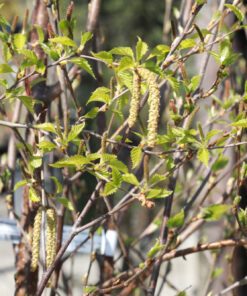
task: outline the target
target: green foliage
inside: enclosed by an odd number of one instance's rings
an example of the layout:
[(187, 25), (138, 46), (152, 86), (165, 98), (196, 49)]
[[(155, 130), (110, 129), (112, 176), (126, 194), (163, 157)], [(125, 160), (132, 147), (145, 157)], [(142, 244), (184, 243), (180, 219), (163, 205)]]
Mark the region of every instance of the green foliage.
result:
[(156, 239), (156, 243), (155, 244), (150, 250), (147, 255), (148, 258), (152, 258), (153, 257), (166, 246), (164, 245), (160, 245), (160, 243), (159, 239)]
[(166, 224), (168, 228), (172, 228), (181, 226), (183, 224), (184, 220), (184, 210), (182, 209), (181, 211), (174, 216), (168, 219), (167, 224)]
[(211, 221), (220, 219), (223, 214), (232, 207), (230, 206), (232, 205), (228, 205), (216, 204), (202, 209), (200, 214), (199, 217), (206, 220), (207, 221)]

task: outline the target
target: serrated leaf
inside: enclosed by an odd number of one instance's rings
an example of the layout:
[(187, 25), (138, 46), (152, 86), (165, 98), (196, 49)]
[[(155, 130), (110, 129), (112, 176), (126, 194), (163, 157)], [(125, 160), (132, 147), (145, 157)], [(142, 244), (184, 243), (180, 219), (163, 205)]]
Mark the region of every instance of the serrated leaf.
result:
[(181, 211), (172, 217), (168, 219), (166, 226), (169, 228), (171, 228), (178, 227), (182, 225), (184, 221), (184, 210), (182, 209)]
[(122, 71), (130, 68), (134, 66), (134, 64), (133, 60), (129, 57), (125, 57), (127, 56), (123, 57), (122, 57), (120, 61), (119, 65), (117, 69), (119, 70), (117, 71)]
[(154, 188), (150, 190), (147, 195), (147, 199), (165, 198), (165, 197), (169, 196), (172, 192), (173, 191), (168, 191), (164, 189), (160, 188)]
[(228, 125), (228, 126), (232, 126), (237, 127), (247, 128), (247, 119), (242, 119), (240, 120)]
[(95, 291), (97, 288), (96, 286), (86, 286), (83, 291), (84, 294), (90, 293), (89, 294)]
[(221, 61), (220, 56), (217, 52), (213, 51), (209, 51), (210, 54), (214, 59), (218, 65), (221, 65)]
[(166, 177), (159, 174), (154, 174), (151, 179), (150, 181), (150, 185), (163, 181), (167, 178)]
[(200, 148), (197, 153), (197, 157), (208, 169), (209, 154), (210, 156), (209, 152), (210, 151), (206, 148)]
[(129, 72), (130, 71), (122, 71), (118, 72), (118, 74), (120, 80), (120, 84), (121, 82), (120, 86), (125, 86), (130, 89), (132, 89), (132, 85), (133, 77)]
[(83, 35), (82, 33), (80, 45), (81, 45), (83, 48), (86, 43), (87, 42), (91, 39), (92, 39), (93, 35), (89, 30), (87, 33), (86, 31)]
[(94, 118), (97, 116), (99, 108), (97, 107), (93, 107), (95, 108), (92, 108), (89, 112), (82, 116), (85, 118), (93, 119)]
[(89, 163), (90, 161), (85, 157), (81, 155), (73, 155), (75, 156), (70, 156), (72, 157), (62, 159), (53, 164), (51, 164), (49, 165), (56, 168), (73, 167), (74, 167), (78, 165), (84, 165)]
[(141, 160), (142, 156), (142, 149), (140, 147), (136, 147), (131, 150), (131, 155), (132, 167), (133, 169), (137, 167)]
[(94, 101), (97, 101), (105, 103), (109, 103), (110, 96), (109, 95), (110, 91), (111, 90), (105, 87), (98, 87), (93, 93), (89, 99), (87, 103), (87, 104)]
[(163, 55), (163, 56), (170, 51), (170, 47), (167, 45), (160, 44), (162, 45), (157, 45), (152, 51), (148, 58), (149, 59), (155, 56), (158, 56)]
[(40, 143), (38, 145), (39, 148), (44, 149), (53, 150), (51, 149), (56, 149), (57, 147), (55, 144), (49, 141), (43, 140), (44, 141), (40, 141)]
[(206, 142), (207, 142), (214, 136), (221, 132), (221, 130), (211, 130), (213, 131), (209, 131), (206, 136)]
[(40, 43), (44, 42), (44, 34), (42, 29), (39, 25), (35, 24), (34, 25), (35, 29), (36, 28), (38, 34), (38, 38)]
[(97, 53), (92, 53), (93, 56), (101, 60), (111, 64), (113, 63), (113, 58), (111, 53), (110, 52), (102, 51)]
[(30, 157), (30, 164), (33, 168), (37, 168), (41, 167), (42, 163), (42, 157), (40, 156), (34, 155)]
[(15, 47), (19, 50), (23, 49), (26, 43), (27, 39), (26, 35), (19, 33), (15, 34), (14, 35), (13, 42)]
[(51, 132), (55, 134), (57, 134), (55, 127), (52, 123), (41, 123), (43, 124), (34, 125), (35, 128), (45, 130)]
[(228, 58), (229, 58), (229, 57), (231, 53), (231, 44), (229, 40), (227, 39), (224, 40), (219, 43), (219, 54), (221, 63), (222, 65), (224, 61)]
[(132, 58), (134, 57), (134, 55), (132, 49), (129, 47), (115, 47), (117, 48), (113, 48), (110, 52), (112, 54), (123, 55), (128, 56)]
[(113, 154), (103, 153), (101, 157), (103, 162), (105, 162), (116, 159), (116, 155)]
[(103, 194), (103, 196), (107, 196), (112, 194), (116, 192), (118, 188), (113, 182), (109, 182), (107, 183), (106, 183)]
[(136, 58), (137, 62), (139, 62), (147, 52), (148, 50), (148, 45), (144, 42), (142, 41), (140, 37), (138, 37), (138, 41), (136, 47)]
[(34, 51), (27, 49), (21, 49), (20, 52), (22, 54), (32, 62), (35, 64), (39, 61), (38, 60), (36, 53)]
[(74, 211), (73, 205), (72, 205), (71, 201), (66, 198), (62, 198), (58, 197), (56, 199), (63, 205), (65, 205), (63, 206), (67, 208), (71, 211)]
[(177, 93), (179, 89), (179, 84), (178, 80), (174, 77), (170, 76), (167, 76), (166, 78), (169, 83), (175, 92)]
[(197, 43), (192, 39), (187, 39), (183, 40), (180, 44), (179, 49), (182, 49), (180, 50), (188, 48), (195, 46), (197, 46)]
[(95, 78), (95, 76), (91, 67), (87, 60), (83, 58), (73, 58), (69, 61), (77, 65), (86, 71), (94, 78)]
[(222, 169), (228, 164), (229, 160), (229, 158), (227, 157), (222, 156), (224, 155), (220, 155), (217, 160), (213, 163), (212, 170), (213, 172), (217, 172), (217, 171)]
[(5, 73), (16, 72), (7, 64), (0, 64), (0, 75), (1, 73)]
[(27, 184), (28, 183), (27, 180), (21, 180), (17, 182), (14, 187), (13, 191), (14, 191), (23, 186)]
[(29, 199), (35, 202), (39, 202), (40, 201), (40, 197), (37, 193), (35, 189), (32, 187), (30, 187), (29, 190)]
[(34, 114), (34, 110), (33, 101), (34, 103), (33, 99), (27, 96), (18, 96), (18, 98), (24, 105), (33, 116)]
[(90, 162), (95, 160), (101, 158), (101, 154), (97, 153), (94, 153), (87, 155), (88, 162), (89, 160)]
[(114, 168), (112, 168), (112, 178), (114, 185), (119, 186), (120, 186), (120, 185), (123, 180), (122, 174), (120, 173), (118, 169)]
[(56, 189), (56, 194), (58, 194), (62, 192), (63, 188), (61, 184), (55, 176), (50, 176), (50, 180), (51, 179), (55, 182), (57, 190)]
[(155, 254), (156, 254), (166, 246), (164, 245), (160, 245), (160, 243), (159, 239), (156, 239), (156, 243), (155, 244), (150, 250), (147, 255), (148, 258), (151, 258), (155, 256)]
[(69, 143), (71, 141), (79, 135), (85, 126), (85, 122), (82, 123), (77, 125), (73, 125), (69, 133), (67, 139)]
[(240, 22), (242, 22), (244, 18), (244, 14), (243, 13), (240, 9), (233, 5), (229, 4), (227, 4), (223, 5), (231, 9), (237, 17), (238, 18)]
[(74, 47), (76, 47), (76, 45), (74, 41), (73, 40), (66, 36), (59, 36), (61, 37), (50, 38), (49, 41), (52, 42), (57, 43), (63, 45)]
[(138, 186), (139, 186), (139, 182), (134, 174), (125, 174), (121, 177), (123, 177), (123, 181), (127, 182), (128, 183)]
[(197, 76), (192, 77), (191, 82), (192, 87), (191, 90), (194, 91), (197, 87), (199, 84), (201, 79), (201, 75), (197, 75)]
[(229, 205), (227, 205), (215, 204), (208, 207), (202, 209), (200, 215), (199, 213), (199, 217), (205, 219), (206, 221), (210, 221), (217, 220), (229, 209), (233, 206)]
[(128, 169), (126, 165), (121, 161), (117, 159), (113, 159), (115, 160), (111, 160), (109, 163), (109, 166), (113, 168), (116, 168), (121, 171), (125, 173), (128, 173)]

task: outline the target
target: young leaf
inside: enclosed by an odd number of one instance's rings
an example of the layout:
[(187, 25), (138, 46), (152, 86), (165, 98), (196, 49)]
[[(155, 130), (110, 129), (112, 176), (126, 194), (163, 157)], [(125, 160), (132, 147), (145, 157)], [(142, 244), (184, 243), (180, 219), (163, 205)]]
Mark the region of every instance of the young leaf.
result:
[(73, 125), (69, 133), (67, 138), (68, 142), (72, 141), (75, 138), (80, 134), (83, 129), (85, 125), (85, 122), (82, 123), (77, 125)]
[(99, 108), (97, 107), (93, 107), (89, 112), (82, 116), (85, 118), (93, 119), (97, 116)]
[(148, 45), (144, 42), (142, 41), (140, 37), (138, 37), (138, 41), (136, 47), (136, 58), (137, 62), (139, 62), (147, 52), (148, 50)]
[(142, 157), (142, 149), (140, 147), (136, 147), (131, 150), (131, 156), (132, 166), (133, 170), (140, 162)]
[(34, 108), (33, 103), (34, 103), (33, 99), (27, 96), (18, 96), (18, 98), (24, 105), (33, 116), (34, 114)]
[(112, 160), (109, 162), (109, 166), (116, 168), (121, 171), (125, 173), (128, 173), (128, 169), (126, 165), (121, 161), (117, 159), (113, 159), (115, 160)]
[(68, 37), (66, 36), (59, 36), (61, 37), (50, 38), (49, 41), (52, 42), (67, 46), (76, 47), (76, 45), (74, 41)]
[(150, 258), (154, 257), (156, 253), (157, 253), (164, 248), (165, 245), (160, 245), (160, 243), (159, 239), (156, 239), (156, 243), (155, 244), (150, 250), (147, 255), (148, 258)]
[(35, 27), (37, 31), (39, 40), (40, 43), (44, 42), (44, 34), (42, 28), (36, 24), (34, 24)]
[(107, 183), (106, 183), (103, 194), (103, 196), (107, 196), (112, 194), (116, 192), (118, 188), (113, 182), (109, 182)]
[(204, 163), (205, 166), (208, 167), (209, 155), (209, 150), (206, 148), (200, 148), (197, 153), (197, 158)]
[(110, 52), (112, 54), (121, 55), (128, 56), (132, 58), (134, 57), (134, 55), (132, 49), (129, 47), (115, 47), (117, 48), (113, 48)]
[(212, 137), (221, 132), (220, 130), (212, 130), (208, 132), (206, 136), (206, 142), (208, 142)]
[(89, 294), (95, 291), (98, 287), (94, 286), (86, 286), (83, 291), (84, 294)]
[(26, 43), (27, 39), (26, 35), (19, 33), (15, 34), (14, 33), (14, 37), (13, 42), (15, 47), (19, 50), (23, 49)]
[(120, 186), (120, 185), (123, 180), (122, 174), (120, 173), (118, 169), (114, 168), (112, 168), (112, 178), (114, 185), (119, 186)]
[(70, 156), (72, 157), (62, 159), (53, 164), (50, 164), (50, 166), (57, 168), (70, 167), (74, 167), (78, 165), (84, 165), (89, 163), (90, 161), (85, 157), (81, 155), (73, 155), (75, 156)]
[(30, 187), (29, 190), (29, 196), (30, 200), (34, 201), (35, 202), (39, 202), (40, 200), (40, 195), (39, 197), (36, 191), (33, 187)]
[(247, 119), (242, 119), (238, 121), (228, 125), (228, 126), (232, 126), (237, 127), (247, 128)]
[(86, 32), (83, 34), (82, 33), (80, 45), (82, 46), (82, 50), (83, 48), (87, 41), (88, 42), (91, 38), (92, 40), (93, 35), (90, 31)]
[(151, 179), (150, 181), (150, 185), (163, 181), (167, 178), (166, 177), (159, 174), (154, 174)]
[(96, 79), (92, 69), (90, 65), (86, 59), (82, 58), (73, 58), (69, 61), (71, 62), (78, 65), (80, 67), (89, 73), (92, 77)]
[(15, 72), (8, 64), (1, 64), (0, 67), (0, 74), (4, 73)]
[(66, 198), (61, 198), (57, 197), (56, 199), (63, 205), (65, 205), (63, 206), (67, 208), (71, 211), (75, 210), (74, 209), (72, 204), (71, 201)]
[(39, 148), (44, 149), (50, 150), (55, 149), (58, 147), (53, 143), (52, 142), (43, 140), (44, 141), (40, 141), (40, 143), (38, 145)]
[(187, 39), (183, 40), (180, 44), (179, 49), (182, 49), (180, 50), (188, 48), (195, 46), (197, 46), (197, 43), (192, 39)]
[(34, 125), (35, 128), (45, 130), (51, 132), (55, 134), (57, 134), (56, 130), (53, 124), (51, 123), (41, 123), (43, 124)]
[(179, 84), (178, 80), (174, 77), (170, 76), (167, 76), (166, 78), (169, 83), (175, 92), (177, 93), (179, 89)]
[(40, 156), (34, 155), (30, 157), (30, 164), (33, 168), (37, 168), (41, 167), (42, 163), (42, 157)]
[(23, 186), (27, 184), (28, 183), (27, 180), (21, 180), (17, 182), (14, 187), (13, 191), (14, 191)]
[(122, 71), (130, 68), (134, 66), (134, 62), (133, 61), (130, 57), (125, 56), (121, 58), (119, 65), (117, 69), (119, 70), (117, 71)]
[(237, 17), (238, 18), (240, 22), (242, 22), (244, 18), (244, 14), (243, 13), (240, 9), (233, 5), (229, 4), (225, 4), (225, 6), (231, 9)]
[(109, 95), (110, 91), (111, 90), (105, 87), (98, 87), (93, 93), (89, 99), (87, 103), (87, 104), (94, 101), (97, 101), (105, 103), (109, 103), (110, 96)]
[(181, 226), (183, 224), (184, 220), (184, 210), (182, 209), (181, 211), (174, 216), (168, 219), (167, 224), (166, 224), (168, 228), (172, 228)]
[(122, 176), (123, 180), (124, 181), (131, 184), (138, 186), (139, 184), (139, 182), (134, 174), (125, 174)]
[(35, 52), (31, 50), (27, 49), (23, 49), (19, 51), (21, 52), (19, 53), (21, 53), (33, 63), (36, 64), (38, 62), (38, 58)]
[(61, 184), (55, 176), (51, 176), (50, 179), (51, 179), (55, 182), (57, 190), (56, 189), (56, 194), (58, 194), (62, 192), (63, 188)]
[(200, 215), (199, 213), (199, 217), (205, 219), (206, 221), (210, 221), (217, 220), (229, 209), (233, 206), (230, 205), (215, 204), (208, 207), (202, 209)]
[(111, 53), (110, 52), (102, 51), (97, 53), (92, 53), (93, 56), (101, 60), (111, 64), (113, 63), (113, 58)]

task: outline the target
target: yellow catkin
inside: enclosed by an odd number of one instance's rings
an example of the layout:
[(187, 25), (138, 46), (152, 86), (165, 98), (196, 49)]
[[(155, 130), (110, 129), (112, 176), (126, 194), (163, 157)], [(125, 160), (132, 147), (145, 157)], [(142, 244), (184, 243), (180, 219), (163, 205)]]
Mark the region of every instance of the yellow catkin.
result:
[(54, 209), (51, 208), (46, 210), (47, 225), (46, 230), (46, 267), (49, 268), (49, 267), (53, 262), (55, 257), (56, 249), (56, 213)]
[(152, 148), (154, 147), (156, 143), (158, 126), (159, 115), (160, 97), (160, 93), (159, 88), (157, 82), (155, 78), (155, 74), (148, 70), (149, 69), (140, 68), (139, 67), (138, 72), (143, 79), (146, 80), (149, 90), (149, 96), (148, 100), (149, 104), (149, 109), (148, 126), (147, 128), (148, 132), (147, 139), (147, 143), (148, 147)]
[(131, 129), (134, 125), (137, 119), (139, 108), (141, 92), (141, 77), (135, 72), (134, 71), (133, 80), (133, 85), (132, 96), (130, 104), (130, 111), (129, 113), (128, 124)]
[(40, 248), (40, 240), (41, 228), (42, 212), (42, 208), (40, 207), (37, 212), (34, 221), (33, 231), (32, 248), (32, 252), (31, 267), (31, 271), (33, 272), (37, 269), (38, 265)]

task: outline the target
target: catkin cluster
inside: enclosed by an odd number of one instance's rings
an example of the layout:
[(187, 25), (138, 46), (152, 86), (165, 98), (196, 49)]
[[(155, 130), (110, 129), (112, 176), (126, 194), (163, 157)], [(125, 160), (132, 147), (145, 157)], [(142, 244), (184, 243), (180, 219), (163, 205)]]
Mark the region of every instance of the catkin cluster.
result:
[(149, 69), (142, 68), (138, 68), (138, 72), (143, 79), (146, 80), (149, 90), (149, 96), (148, 100), (149, 104), (149, 109), (148, 126), (147, 128), (148, 132), (147, 139), (147, 143), (148, 147), (152, 148), (155, 146), (156, 142), (158, 126), (159, 113), (160, 99), (160, 93), (158, 85), (155, 78), (155, 74), (148, 70)]
[(134, 71), (133, 80), (133, 85), (132, 96), (130, 104), (130, 108), (128, 122), (129, 127), (132, 128), (134, 125), (137, 119), (139, 108), (141, 92), (141, 77), (135, 72)]
[(32, 246), (32, 252), (31, 267), (31, 271), (33, 272), (37, 269), (38, 265), (40, 249), (40, 238), (41, 230), (42, 212), (42, 207), (40, 207), (37, 212), (34, 221), (33, 233)]
[(49, 268), (49, 267), (52, 263), (54, 261), (56, 250), (56, 213), (54, 209), (51, 208), (46, 210), (47, 225), (46, 232), (46, 267)]

